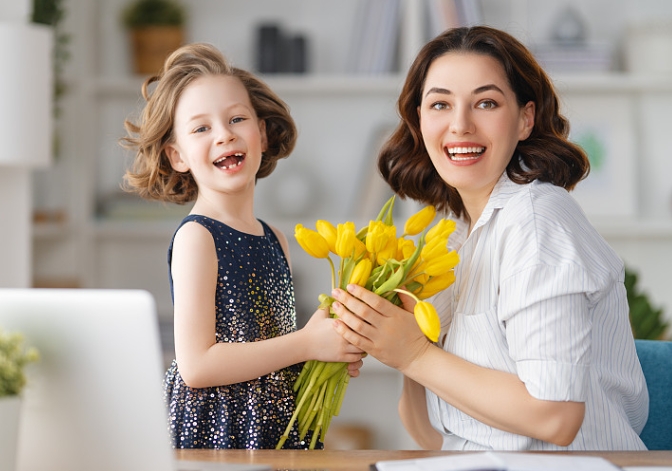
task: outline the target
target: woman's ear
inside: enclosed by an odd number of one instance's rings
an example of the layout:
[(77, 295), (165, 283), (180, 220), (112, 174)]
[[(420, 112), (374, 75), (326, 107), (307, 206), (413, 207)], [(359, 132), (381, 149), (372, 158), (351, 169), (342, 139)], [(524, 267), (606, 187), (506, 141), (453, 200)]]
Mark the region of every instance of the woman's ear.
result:
[(175, 171), (184, 173), (189, 171), (189, 167), (187, 163), (182, 159), (179, 150), (172, 145), (168, 145), (165, 149), (165, 152), (170, 162), (171, 166)]
[(536, 110), (535, 104), (533, 101), (529, 101), (521, 110), (521, 125), (519, 135), (519, 141), (523, 141), (529, 137), (534, 127)]

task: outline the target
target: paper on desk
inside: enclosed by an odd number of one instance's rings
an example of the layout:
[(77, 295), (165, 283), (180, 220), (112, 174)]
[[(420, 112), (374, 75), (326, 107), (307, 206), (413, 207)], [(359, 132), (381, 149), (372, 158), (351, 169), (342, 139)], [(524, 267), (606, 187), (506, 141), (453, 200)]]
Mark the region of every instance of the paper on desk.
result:
[(535, 453), (501, 452), (479, 452), (475, 453), (453, 454), (444, 456), (406, 460), (381, 461), (375, 464), (378, 471), (541, 471), (615, 471), (620, 469), (607, 460), (600, 457), (594, 457), (575, 455), (566, 455)]

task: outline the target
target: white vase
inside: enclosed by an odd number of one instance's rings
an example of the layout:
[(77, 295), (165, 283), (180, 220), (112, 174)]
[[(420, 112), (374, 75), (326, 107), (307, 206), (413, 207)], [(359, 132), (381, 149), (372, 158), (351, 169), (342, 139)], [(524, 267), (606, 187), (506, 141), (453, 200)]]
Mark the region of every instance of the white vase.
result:
[(18, 442), (21, 400), (20, 396), (9, 396), (5, 397), (0, 397), (0, 470), (15, 471), (18, 451)]

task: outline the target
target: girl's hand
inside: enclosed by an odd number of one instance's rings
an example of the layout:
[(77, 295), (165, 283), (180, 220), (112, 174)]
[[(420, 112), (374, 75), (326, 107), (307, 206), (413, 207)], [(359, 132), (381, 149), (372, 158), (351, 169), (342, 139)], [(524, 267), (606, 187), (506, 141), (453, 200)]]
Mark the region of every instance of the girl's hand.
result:
[(354, 365), (348, 366), (352, 376), (357, 376), (361, 367), (360, 361), (364, 352), (359, 348), (350, 343), (334, 329), (334, 325), (335, 319), (331, 318), (327, 308), (316, 310), (303, 328), (304, 338), (308, 349), (307, 354), (307, 358), (327, 362), (347, 362)]
[[(350, 362), (348, 365), (348, 372), (351, 378), (352, 377), (358, 377), (360, 374), (360, 370), (363, 365), (363, 360), (361, 359), (359, 360), (354, 362)], [(364, 354), (366, 353), (362, 354), (362, 358), (367, 354)]]
[(337, 300), (332, 307), (337, 315), (336, 330), (350, 343), (373, 356), (383, 363), (402, 372), (431, 345), (419, 328), (412, 313), (413, 302), (403, 298), (406, 310), (357, 285), (348, 285), (348, 292), (338, 289), (332, 291), (332, 296)]

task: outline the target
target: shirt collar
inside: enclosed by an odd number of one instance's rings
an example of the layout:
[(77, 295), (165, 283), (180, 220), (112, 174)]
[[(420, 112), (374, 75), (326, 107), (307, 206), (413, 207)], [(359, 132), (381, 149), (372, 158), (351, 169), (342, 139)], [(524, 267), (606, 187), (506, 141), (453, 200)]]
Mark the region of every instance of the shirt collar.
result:
[(474, 226), (474, 230), (490, 221), (495, 211), (495, 210), (503, 208), (510, 199), (517, 193), (523, 189), (524, 185), (517, 184), (510, 179), (506, 171), (504, 171), (494, 187), (487, 203), (480, 217)]

